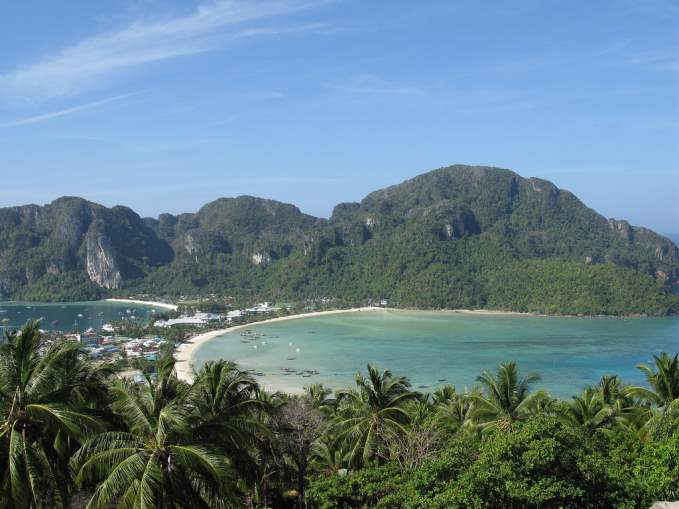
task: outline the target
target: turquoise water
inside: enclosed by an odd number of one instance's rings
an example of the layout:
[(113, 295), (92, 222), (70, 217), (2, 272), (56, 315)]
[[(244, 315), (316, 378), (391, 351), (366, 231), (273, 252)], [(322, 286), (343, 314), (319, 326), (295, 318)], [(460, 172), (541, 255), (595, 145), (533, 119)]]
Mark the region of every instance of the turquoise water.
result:
[(222, 358), (237, 361), (243, 368), (255, 370), (264, 385), (272, 389), (298, 390), (305, 385), (319, 382), (334, 388), (352, 385), (357, 370), (364, 370), (367, 362), (409, 377), (414, 387), (426, 391), (449, 382), (461, 388), (474, 386), (476, 377), (484, 370), (494, 370), (499, 361), (517, 360), (521, 372), (536, 371), (544, 378), (539, 385), (562, 397), (568, 397), (587, 385), (596, 383), (603, 374), (619, 374), (629, 383), (644, 383), (643, 375), (634, 367), (636, 363), (652, 361), (652, 355), (664, 350), (673, 354), (679, 351), (679, 317), (663, 318), (588, 318), (480, 315), (429, 312), (379, 311), (320, 316), (260, 325), (248, 328), (250, 335), (244, 336), (241, 330), (228, 333), (203, 344), (193, 353), (196, 368), (208, 360)]
[(4, 327), (20, 327), (29, 319), (41, 319), (41, 328), (49, 330), (69, 332), (77, 329), (83, 331), (91, 327), (98, 331), (103, 324), (114, 320), (131, 319), (144, 322), (150, 317), (151, 308), (147, 306), (99, 301), (92, 302), (56, 303), (40, 303), (0, 302), (0, 324)]

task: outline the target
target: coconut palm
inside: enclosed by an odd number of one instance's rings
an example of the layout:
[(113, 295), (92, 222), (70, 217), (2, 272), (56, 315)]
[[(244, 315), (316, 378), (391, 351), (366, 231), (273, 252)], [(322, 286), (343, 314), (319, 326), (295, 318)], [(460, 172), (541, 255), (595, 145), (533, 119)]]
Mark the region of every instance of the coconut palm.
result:
[(259, 390), (257, 382), (249, 375), (232, 362), (222, 360), (206, 363), (199, 372), (187, 396), (187, 403), (191, 409), (190, 417), (191, 431), (193, 438), (201, 442), (213, 444), (227, 457), (235, 469), (239, 471), (251, 485), (256, 480), (257, 460), (253, 455), (254, 448), (262, 446), (263, 442), (271, 438), (269, 428), (259, 414), (271, 410), (271, 405), (258, 396)]
[(337, 425), (339, 436), (348, 450), (349, 463), (356, 466), (372, 459), (383, 459), (385, 452), (385, 441), (391, 436), (405, 432), (404, 426), (409, 423), (410, 417), (404, 406), (419, 397), (417, 393), (410, 391), (410, 384), (407, 378), (393, 376), (389, 370), (385, 370), (381, 373), (368, 363), (368, 378), (363, 377), (359, 372), (355, 376), (356, 390), (340, 391), (337, 396), (340, 403)]
[(636, 366), (644, 373), (651, 388), (650, 390), (642, 387), (634, 387), (628, 390), (630, 395), (639, 396), (650, 403), (663, 408), (668, 408), (672, 402), (679, 398), (679, 353), (672, 357), (664, 351), (658, 356), (654, 356), (654, 367), (646, 364), (640, 364)]
[(549, 400), (548, 394), (543, 391), (530, 392), (531, 385), (540, 380), (540, 376), (534, 373), (530, 373), (520, 380), (516, 362), (500, 363), (495, 376), (485, 372), (477, 378), (484, 390), (484, 394), (473, 394), (472, 398), (474, 402), (474, 417), (480, 424), (483, 431), (496, 430), (494, 429), (507, 430), (514, 429), (516, 423), (536, 413), (541, 404)]
[(410, 423), (414, 426), (424, 426), (429, 423), (433, 414), (433, 406), (430, 400), (429, 394), (424, 394), (413, 400), (408, 402), (404, 407), (410, 416)]
[(566, 405), (563, 414), (564, 419), (569, 422), (590, 431), (603, 427), (611, 413), (611, 408), (604, 400), (601, 394), (594, 389), (588, 388), (579, 395), (573, 397), (572, 401)]
[(620, 379), (617, 375), (603, 375), (595, 389), (600, 395), (605, 404), (612, 405), (620, 398), (624, 397), (624, 387)]
[(176, 378), (173, 359), (168, 356), (159, 360), (156, 379), (148, 376), (145, 384), (134, 384), (128, 381), (118, 381), (111, 390), (115, 396), (114, 411), (127, 423), (127, 431), (114, 431), (102, 433), (85, 443), (73, 458), (72, 463), (78, 484), (99, 482), (87, 507), (91, 509), (109, 507), (115, 503), (122, 507), (138, 509), (145, 508), (188, 507), (202, 508), (211, 507), (229, 507), (234, 499), (234, 490), (230, 489), (228, 460), (224, 456), (205, 447), (191, 431), (191, 407), (187, 405), (188, 387)]
[(1, 479), (0, 506), (18, 508), (64, 507), (68, 504), (70, 480), (67, 460), (77, 447), (79, 442), (102, 427), (93, 414), (94, 403), (102, 400), (106, 390), (104, 380), (111, 372), (106, 368), (98, 369), (81, 358), (77, 341), (64, 340), (48, 343), (41, 334), (38, 321), (30, 321), (18, 332), (6, 332), (0, 351), (0, 471)]
[(467, 392), (460, 394), (455, 393), (438, 403), (435, 407), (435, 421), (437, 425), (450, 432), (455, 432), (461, 429), (471, 431), (475, 429), (475, 425), (473, 420), (474, 412), (474, 400), (471, 394), (481, 395), (477, 390), (471, 393)]
[(270, 405), (258, 397), (258, 386), (256, 381), (246, 373), (242, 371), (232, 362), (220, 360), (206, 363), (198, 374), (188, 395), (187, 402), (192, 408), (193, 434), (199, 438), (223, 444), (224, 449), (236, 456), (249, 444), (253, 443), (255, 432), (266, 430), (256, 418), (257, 412), (268, 409)]
[(346, 466), (348, 460), (346, 451), (342, 446), (341, 441), (330, 435), (326, 435), (316, 442), (313, 447), (310, 468), (312, 471), (329, 475), (336, 474)]
[(438, 388), (432, 394), (432, 400), (435, 405), (446, 403), (454, 399), (457, 395), (455, 386), (449, 384)]
[(331, 397), (333, 391), (321, 384), (313, 384), (304, 387), (305, 395), (306, 398), (314, 408), (318, 409), (328, 416), (330, 414), (335, 410), (337, 401), (336, 399)]

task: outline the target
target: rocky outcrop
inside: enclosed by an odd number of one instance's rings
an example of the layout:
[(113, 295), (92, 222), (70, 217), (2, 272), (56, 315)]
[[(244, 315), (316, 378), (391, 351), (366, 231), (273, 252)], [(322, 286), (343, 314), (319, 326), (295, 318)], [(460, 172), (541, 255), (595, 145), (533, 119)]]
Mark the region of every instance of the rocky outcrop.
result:
[[(558, 259), (593, 265), (608, 263), (633, 269), (668, 283), (679, 279), (679, 249), (666, 238), (622, 220), (607, 219), (587, 207), (572, 194), (545, 180), (524, 178), (508, 170), (482, 167), (454, 166), (433, 171), (366, 196), (361, 202), (337, 204), (329, 220), (309, 216), (293, 205), (247, 196), (219, 199), (202, 207), (198, 212), (141, 219), (132, 209), (118, 206), (109, 208), (75, 197), (64, 197), (47, 205), (0, 208), (0, 291), (6, 296), (36, 298), (62, 286), (69, 295), (105, 295), (104, 289), (128, 288), (176, 291), (219, 292), (234, 288), (244, 292), (287, 286), (291, 293), (342, 292), (349, 281), (368, 280), (378, 273), (380, 288), (371, 290), (382, 296), (401, 283), (407, 288), (402, 276), (409, 271), (414, 282), (422, 273), (422, 294), (438, 290), (447, 296), (473, 294), (480, 306), (487, 297), (477, 278), (482, 270), (515, 260)], [(447, 285), (464, 285), (451, 293), (442, 289)], [(345, 292), (355, 297), (361, 293), (350, 289)], [(429, 274), (442, 274), (438, 280)]]
[(622, 220), (617, 220), (613, 218), (608, 219), (608, 223), (612, 230), (625, 240), (628, 241), (633, 241), (633, 230), (631, 226), (628, 221)]
[(0, 291), (9, 296), (21, 295), (25, 288), (35, 285), (41, 295), (63, 295), (86, 298), (101, 295), (99, 289), (118, 289), (124, 281), (144, 277), (151, 268), (169, 263), (174, 258), (170, 245), (159, 239), (154, 230), (129, 208), (118, 206), (109, 208), (75, 197), (62, 197), (45, 206), (29, 205), (0, 209)]
[(85, 244), (86, 248), (86, 271), (91, 281), (104, 288), (111, 289), (115, 289), (119, 287), (122, 279), (120, 271), (117, 264), (111, 240), (107, 237), (97, 232), (96, 227), (87, 232)]
[(193, 232), (189, 232), (185, 235), (184, 242), (184, 248), (188, 254), (192, 255), (197, 252), (198, 248), (198, 244), (194, 236)]

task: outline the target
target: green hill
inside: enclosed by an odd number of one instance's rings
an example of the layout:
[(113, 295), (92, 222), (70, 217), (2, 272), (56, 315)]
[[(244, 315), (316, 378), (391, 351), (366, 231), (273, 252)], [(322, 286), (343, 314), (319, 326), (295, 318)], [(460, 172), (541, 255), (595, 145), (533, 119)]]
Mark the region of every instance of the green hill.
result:
[(218, 199), (193, 214), (142, 219), (124, 206), (109, 209), (75, 198), (62, 198), (45, 207), (31, 206), (0, 209), (0, 290), (5, 298), (68, 299), (143, 292), (159, 295), (212, 294), (280, 299), (335, 298), (354, 303), (386, 297), (393, 306), (435, 308), (489, 308), (572, 314), (665, 314), (679, 312), (679, 299), (670, 293), (670, 283), (679, 279), (679, 250), (669, 239), (619, 220), (607, 219), (585, 206), (575, 195), (541, 179), (524, 178), (508, 170), (484, 167), (454, 166), (431, 171), (395, 186), (373, 192), (359, 203), (337, 204), (329, 220), (308, 216), (292, 205), (246, 196)]

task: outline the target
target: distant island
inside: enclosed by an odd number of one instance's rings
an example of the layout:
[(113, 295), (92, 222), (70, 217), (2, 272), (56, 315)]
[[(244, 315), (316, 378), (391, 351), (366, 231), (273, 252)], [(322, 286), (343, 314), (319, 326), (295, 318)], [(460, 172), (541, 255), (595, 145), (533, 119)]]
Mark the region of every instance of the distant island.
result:
[(154, 297), (205, 296), (278, 300), (334, 300), (350, 306), (388, 301), (390, 307), (432, 309), (493, 309), (554, 314), (597, 315), (666, 315), (679, 313), (679, 297), (670, 290), (679, 279), (679, 249), (670, 239), (622, 220), (607, 219), (583, 204), (575, 195), (539, 178), (525, 178), (507, 169), (457, 165), (428, 172), (400, 184), (370, 193), (359, 203), (337, 204), (329, 220), (306, 215), (293, 205), (249, 196), (219, 199), (192, 213), (144, 218), (122, 205), (109, 208), (75, 197), (62, 197), (45, 206), (27, 205), (0, 209), (0, 300), (67, 301), (145, 295)]

